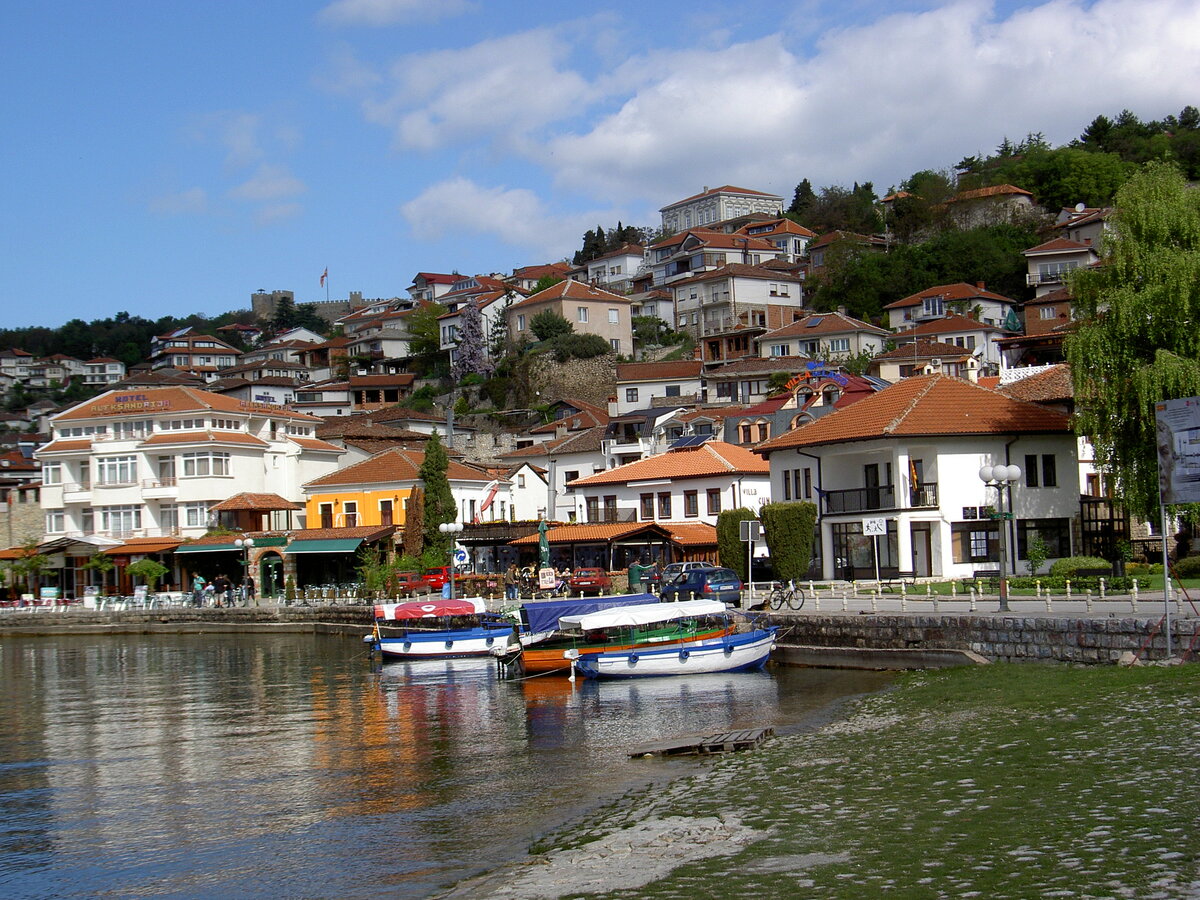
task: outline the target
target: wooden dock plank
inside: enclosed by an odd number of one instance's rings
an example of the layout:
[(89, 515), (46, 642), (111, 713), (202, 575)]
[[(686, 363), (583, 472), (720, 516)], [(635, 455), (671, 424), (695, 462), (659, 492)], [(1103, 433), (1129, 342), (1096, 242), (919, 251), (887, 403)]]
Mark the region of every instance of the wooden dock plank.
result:
[(672, 740), (640, 745), (627, 751), (630, 757), (686, 755), (693, 754), (704, 754), (751, 749), (761, 744), (774, 733), (773, 727), (766, 727), (700, 735), (684, 736)]

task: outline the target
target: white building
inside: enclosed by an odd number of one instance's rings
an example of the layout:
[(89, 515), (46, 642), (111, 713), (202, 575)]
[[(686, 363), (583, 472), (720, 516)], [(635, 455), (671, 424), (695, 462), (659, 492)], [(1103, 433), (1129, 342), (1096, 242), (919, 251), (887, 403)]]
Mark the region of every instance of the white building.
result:
[[(1084, 471), (1078, 463), (1078, 444), (1067, 414), (1006, 396), (964, 380), (938, 375), (911, 377), (860, 401), (756, 447), (770, 462), (772, 496), (781, 501), (809, 501), (819, 504), (819, 539), (815, 563), (820, 578), (874, 579), (874, 539), (864, 535), (864, 519), (885, 520), (887, 537), (878, 539), (880, 575), (911, 574), (919, 577), (964, 578), (979, 570), (999, 571), (1000, 526), (1004, 524), (1009, 573), (1025, 573), (1025, 547), (1036, 533), (1050, 547), (1050, 561), (1073, 554)], [(1000, 507), (996, 488), (979, 480), (982, 465), (1020, 465), (1024, 475), (1002, 505), (1014, 514), (1011, 520), (992, 519), (992, 511)]]
[(697, 400), (702, 391), (702, 362), (694, 359), (683, 360), (618, 364), (616, 368), (616, 397), (615, 408), (610, 408), (610, 414), (621, 415), (655, 406), (669, 405), (673, 407)]
[(730, 219), (755, 214), (776, 217), (783, 213), (783, 197), (730, 185), (715, 188), (704, 187), (702, 192), (661, 208), (661, 225), (664, 232), (673, 233), (699, 226), (711, 225)]
[(752, 451), (716, 440), (699, 445), (672, 450), (573, 481), (569, 488), (575, 498), (575, 520), (582, 523), (645, 522), (700, 522), (715, 526), (720, 511), (744, 506), (755, 509), (771, 500), (771, 488), (767, 463)]

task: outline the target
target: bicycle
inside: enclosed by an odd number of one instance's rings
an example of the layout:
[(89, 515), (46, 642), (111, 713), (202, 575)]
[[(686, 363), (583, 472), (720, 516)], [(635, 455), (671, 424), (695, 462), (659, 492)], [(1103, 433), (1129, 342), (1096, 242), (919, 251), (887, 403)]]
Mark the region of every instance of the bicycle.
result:
[(768, 600), (769, 607), (773, 610), (782, 609), (785, 605), (792, 610), (799, 610), (803, 608), (806, 598), (803, 590), (795, 586), (794, 581), (788, 581), (786, 587), (780, 582), (775, 583)]

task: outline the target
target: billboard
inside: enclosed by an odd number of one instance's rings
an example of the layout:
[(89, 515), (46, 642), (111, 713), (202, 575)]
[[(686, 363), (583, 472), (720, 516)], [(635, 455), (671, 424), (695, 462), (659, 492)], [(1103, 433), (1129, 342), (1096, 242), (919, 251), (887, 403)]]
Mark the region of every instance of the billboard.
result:
[(1163, 504), (1200, 503), (1200, 396), (1157, 402), (1156, 407), (1156, 439), (1160, 490)]

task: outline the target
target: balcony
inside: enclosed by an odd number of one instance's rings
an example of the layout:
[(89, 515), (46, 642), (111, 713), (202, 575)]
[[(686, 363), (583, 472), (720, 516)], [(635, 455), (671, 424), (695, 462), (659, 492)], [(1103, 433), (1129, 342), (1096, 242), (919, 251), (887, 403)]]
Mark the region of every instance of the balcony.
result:
[(141, 485), (144, 499), (174, 498), (178, 495), (177, 482), (175, 476), (165, 476), (157, 479), (143, 479)]
[(587, 508), (586, 515), (588, 524), (604, 524), (633, 522), (637, 521), (636, 510), (632, 508)]
[[(822, 513), (827, 514), (836, 514), (900, 509), (897, 503), (896, 489), (893, 484), (876, 487), (828, 491), (823, 492)], [(937, 483), (919, 483), (909, 493), (909, 500), (907, 508), (936, 508), (938, 504)]]

